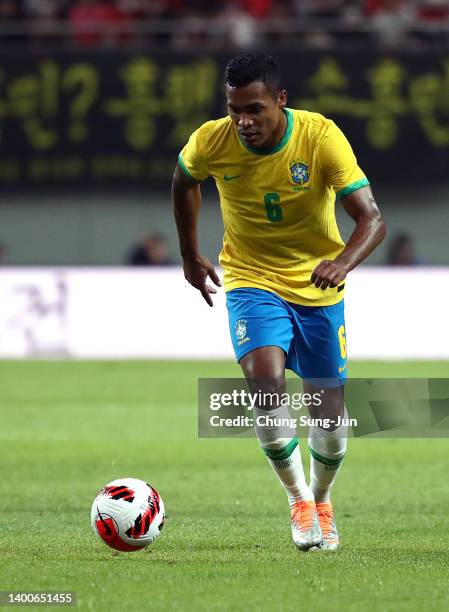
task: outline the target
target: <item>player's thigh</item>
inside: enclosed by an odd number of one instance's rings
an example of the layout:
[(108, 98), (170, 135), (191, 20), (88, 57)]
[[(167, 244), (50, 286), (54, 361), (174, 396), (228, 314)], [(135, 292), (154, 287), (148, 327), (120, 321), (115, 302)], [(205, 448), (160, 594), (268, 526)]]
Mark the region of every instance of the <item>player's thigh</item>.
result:
[(293, 338), (293, 322), (287, 303), (274, 294), (263, 290), (249, 289), (238, 289), (228, 292), (227, 298), (230, 332), (236, 358), (240, 364), (247, 379), (265, 381), (264, 387), (284, 381), (286, 356)]
[[(344, 413), (344, 385), (346, 377), (346, 340), (344, 310), (344, 302), (342, 301), (335, 305), (308, 309), (304, 307), (297, 309), (300, 319), (298, 345), (304, 383), (304, 391), (314, 396), (317, 392), (320, 396), (320, 403), (311, 405), (309, 411), (312, 418), (329, 419), (334, 423), (338, 422), (338, 417), (342, 417)], [(336, 428), (332, 424), (328, 429), (332, 430)]]
[(344, 311), (344, 300), (332, 306), (315, 307), (295, 306), (295, 339), (294, 343), (295, 353), (300, 365), (301, 376), (312, 384), (316, 383), (321, 386), (332, 387), (343, 386), (346, 376), (346, 337)]

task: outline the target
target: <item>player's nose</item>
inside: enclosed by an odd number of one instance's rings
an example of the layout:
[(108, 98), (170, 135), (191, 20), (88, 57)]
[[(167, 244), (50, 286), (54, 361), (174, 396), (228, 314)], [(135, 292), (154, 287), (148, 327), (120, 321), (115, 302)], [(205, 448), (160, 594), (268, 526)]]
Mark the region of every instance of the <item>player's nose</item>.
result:
[(251, 118), (247, 115), (243, 114), (241, 114), (239, 120), (239, 127), (242, 127), (240, 128), (245, 129), (252, 126), (253, 123)]

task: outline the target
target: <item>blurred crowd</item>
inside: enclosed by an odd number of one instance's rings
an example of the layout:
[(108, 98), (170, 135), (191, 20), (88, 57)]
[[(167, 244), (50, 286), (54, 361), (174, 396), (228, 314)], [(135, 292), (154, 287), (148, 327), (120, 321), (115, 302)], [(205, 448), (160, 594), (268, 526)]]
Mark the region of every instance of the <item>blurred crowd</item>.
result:
[[(132, 266), (170, 266), (179, 263), (170, 257), (167, 238), (164, 234), (157, 232), (148, 232), (132, 245), (127, 254), (125, 261), (126, 264)], [(419, 266), (425, 264), (424, 260), (417, 254), (417, 246), (414, 236), (408, 232), (402, 230), (394, 233), (387, 243), (386, 248), (386, 256), (383, 262), (384, 265), (400, 267)], [(1, 243), (0, 245), (0, 255), (1, 253)]]
[[(147, 267), (152, 266), (161, 267), (177, 265), (180, 263), (178, 259), (171, 259), (168, 242), (166, 236), (159, 232), (150, 232), (143, 235), (131, 246), (126, 255), (124, 263), (130, 266)], [(394, 233), (387, 243), (386, 247), (386, 256), (383, 264), (389, 266), (408, 266), (433, 265), (425, 261), (418, 255), (416, 241), (413, 235), (405, 231), (399, 231)], [(0, 242), (0, 266), (4, 266), (9, 264), (8, 257), (8, 249), (5, 243)]]
[(449, 0), (129, 0), (0, 0), (0, 35), (2, 39), (21, 40), (25, 36), (46, 41), (58, 37), (61, 42), (69, 41), (82, 46), (89, 46), (160, 42), (180, 47), (195, 44), (231, 44), (237, 47), (252, 47), (269, 42), (306, 42), (317, 47), (328, 47), (346, 40), (349, 34), (354, 39), (361, 35), (365, 41), (371, 37), (384, 46), (396, 46), (446, 40), (449, 27)]
[(156, 232), (152, 233), (150, 232), (146, 234), (131, 247), (126, 258), (126, 264), (133, 266), (166, 266), (175, 265), (175, 263), (170, 257), (166, 238), (163, 234)]

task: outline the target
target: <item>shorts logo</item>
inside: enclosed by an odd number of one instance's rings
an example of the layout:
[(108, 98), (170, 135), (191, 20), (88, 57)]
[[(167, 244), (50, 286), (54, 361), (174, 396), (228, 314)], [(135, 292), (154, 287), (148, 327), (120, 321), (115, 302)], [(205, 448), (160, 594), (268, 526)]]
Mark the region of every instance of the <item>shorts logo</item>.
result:
[(247, 321), (243, 319), (239, 319), (236, 323), (235, 326), (234, 331), (235, 329), (235, 334), (238, 340), (238, 346), (250, 340), (247, 336), (247, 327), (246, 325)]
[(309, 181), (309, 166), (302, 162), (295, 162), (290, 165), (290, 171), (293, 181), (297, 184), (302, 186)]

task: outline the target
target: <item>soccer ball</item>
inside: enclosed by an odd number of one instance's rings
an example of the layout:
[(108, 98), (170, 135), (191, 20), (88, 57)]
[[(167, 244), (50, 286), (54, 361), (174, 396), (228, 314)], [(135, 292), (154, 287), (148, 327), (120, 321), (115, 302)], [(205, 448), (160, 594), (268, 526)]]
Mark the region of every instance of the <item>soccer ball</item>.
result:
[(93, 530), (108, 546), (121, 551), (135, 551), (145, 548), (158, 538), (164, 524), (165, 517), (163, 501), (155, 489), (148, 484), (138, 479), (130, 478), (123, 478), (111, 482), (102, 488), (97, 495), (93, 503), (91, 513), (91, 522)]

